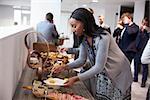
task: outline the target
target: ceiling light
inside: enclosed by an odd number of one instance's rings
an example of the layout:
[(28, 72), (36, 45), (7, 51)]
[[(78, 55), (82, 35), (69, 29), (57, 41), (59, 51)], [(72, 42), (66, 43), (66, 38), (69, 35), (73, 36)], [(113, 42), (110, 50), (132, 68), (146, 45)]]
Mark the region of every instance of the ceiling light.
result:
[(92, 0), (92, 2), (98, 2), (98, 0)]
[(18, 9), (22, 7), (20, 6), (13, 6), (13, 8), (17, 8)]
[(81, 6), (83, 7), (87, 7), (87, 5), (85, 4), (83, 5)]

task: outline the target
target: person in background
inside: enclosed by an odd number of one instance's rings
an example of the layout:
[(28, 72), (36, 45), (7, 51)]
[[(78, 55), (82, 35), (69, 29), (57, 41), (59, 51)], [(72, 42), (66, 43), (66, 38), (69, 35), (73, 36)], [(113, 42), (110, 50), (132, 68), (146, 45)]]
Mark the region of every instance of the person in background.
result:
[[(141, 57), (141, 63), (144, 64), (150, 64), (150, 37), (145, 47)], [(147, 92), (146, 100), (150, 100), (150, 84)], [(150, 32), (149, 33), (150, 35)]]
[(98, 20), (99, 20), (100, 27), (104, 28), (106, 30), (111, 34), (111, 30), (109, 26), (108, 25), (104, 23), (104, 17), (105, 16), (102, 15), (98, 16)]
[(42, 21), (37, 24), (36, 31), (38, 32), (37, 37), (37, 42), (43, 42), (43, 38), (45, 38), (48, 42), (53, 44), (57, 44), (58, 38), (59, 36), (57, 31), (56, 28), (55, 24), (53, 22), (53, 14), (49, 12), (50, 13), (47, 13), (45, 17), (47, 19), (43, 21)]
[(73, 33), (73, 41), (74, 39), (73, 47), (71, 48), (61, 48), (61, 50), (59, 51), (64, 52), (64, 51), (68, 54), (74, 54), (74, 56), (75, 54), (74, 59), (77, 59), (79, 55), (79, 47), (83, 39), (83, 36), (78, 37), (74, 34), (76, 33)]
[(117, 25), (113, 33), (113, 37), (115, 38), (117, 44), (119, 45), (120, 43), (121, 37), (121, 33), (123, 29), (123, 24), (122, 19), (119, 19), (118, 23), (117, 21)]
[(124, 25), (124, 29), (122, 31), (121, 36), (121, 40), (119, 46), (129, 60), (131, 64), (133, 57), (134, 59), (137, 50), (136, 49), (136, 38), (139, 31), (139, 26), (135, 24), (132, 20), (132, 17), (130, 13), (124, 13), (121, 17), (122, 20)]
[(136, 46), (137, 50), (134, 60), (134, 82), (138, 82), (138, 73), (140, 68), (140, 64), (141, 65), (142, 71), (142, 80), (141, 87), (145, 87), (145, 84), (147, 80), (148, 72), (148, 64), (141, 64), (141, 58), (142, 54), (142, 53), (146, 45), (149, 38), (149, 33), (148, 33), (150, 29), (149, 27), (149, 23), (148, 18), (144, 18), (142, 21), (140, 28), (140, 30), (137, 36), (136, 41)]
[(82, 67), (86, 62), (88, 58), (91, 65), (91, 68), (88, 70), (75, 76), (69, 78), (67, 82), (66, 81), (65, 86), (72, 86), (75, 82), (79, 81), (83, 81), (90, 80), (91, 84), (91, 91), (90, 91), (95, 98), (95, 100), (130, 100), (131, 98), (131, 93), (132, 75), (130, 67), (130, 64), (128, 60), (121, 50), (119, 48), (115, 42), (112, 36), (107, 31), (100, 27), (96, 25), (93, 15), (87, 9), (83, 8), (77, 8), (77, 9), (73, 11), (70, 17), (69, 22), (71, 26), (71, 31), (75, 33), (75, 35), (80, 36), (84, 36), (83, 40), (79, 48), (80, 48), (79, 57), (73, 62), (66, 65), (58, 66), (57, 66), (52, 69), (53, 73), (57, 73), (57, 74), (65, 70), (73, 69), (75, 68)]

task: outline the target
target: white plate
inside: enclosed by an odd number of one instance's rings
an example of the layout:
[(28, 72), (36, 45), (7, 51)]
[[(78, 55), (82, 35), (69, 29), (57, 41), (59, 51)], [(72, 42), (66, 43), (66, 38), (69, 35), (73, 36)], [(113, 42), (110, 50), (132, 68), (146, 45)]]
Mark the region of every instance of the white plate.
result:
[[(46, 80), (44, 80), (44, 83), (48, 84), (46, 85), (55, 86), (63, 86), (66, 81), (67, 80), (65, 80), (58, 78), (50, 78)], [(54, 83), (52, 82), (49, 81), (54, 81)]]

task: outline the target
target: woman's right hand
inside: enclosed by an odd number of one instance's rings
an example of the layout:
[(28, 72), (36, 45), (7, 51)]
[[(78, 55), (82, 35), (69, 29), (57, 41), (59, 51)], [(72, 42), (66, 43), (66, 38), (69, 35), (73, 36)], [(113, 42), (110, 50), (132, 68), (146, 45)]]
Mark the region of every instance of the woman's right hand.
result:
[(60, 50), (59, 51), (63, 53), (64, 52), (68, 51), (68, 48), (60, 48)]
[(60, 65), (58, 66), (54, 66), (52, 69), (53, 73), (58, 74), (56, 73), (60, 73), (68, 68), (65, 67), (68, 67), (64, 65)]

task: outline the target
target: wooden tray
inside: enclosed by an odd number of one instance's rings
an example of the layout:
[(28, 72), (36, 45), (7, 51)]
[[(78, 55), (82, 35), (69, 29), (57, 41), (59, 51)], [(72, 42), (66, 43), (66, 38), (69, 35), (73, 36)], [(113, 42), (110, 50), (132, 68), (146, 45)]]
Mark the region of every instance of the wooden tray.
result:
[[(47, 44), (45, 43), (38, 42), (34, 42), (33, 45), (33, 49), (39, 52), (47, 52), (48, 50)], [(52, 44), (48, 44), (49, 48), (49, 52), (56, 52), (57, 51), (57, 47), (56, 46)]]

